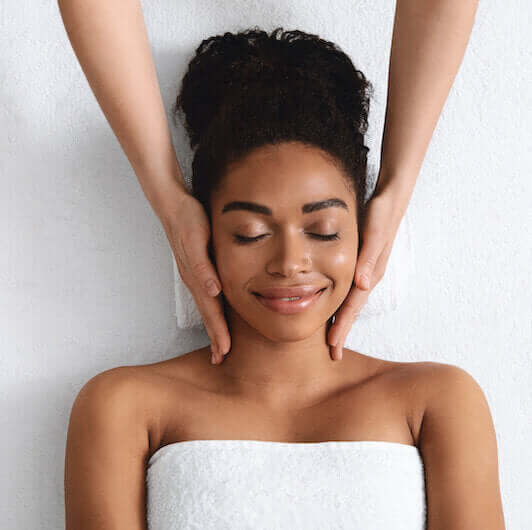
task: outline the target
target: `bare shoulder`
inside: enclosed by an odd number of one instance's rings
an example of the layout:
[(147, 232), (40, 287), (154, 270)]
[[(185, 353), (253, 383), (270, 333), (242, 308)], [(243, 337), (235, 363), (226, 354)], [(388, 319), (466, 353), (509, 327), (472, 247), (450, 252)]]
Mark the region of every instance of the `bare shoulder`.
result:
[(110, 394), (117, 400), (124, 400), (131, 401), (131, 398), (138, 397), (140, 401), (146, 396), (144, 393), (144, 387), (149, 381), (149, 371), (145, 369), (146, 365), (125, 365), (109, 369), (97, 374), (87, 381), (80, 392), (86, 392), (95, 387), (100, 391)]
[(153, 412), (156, 401), (153, 391), (154, 386), (149, 370), (142, 365), (125, 365), (109, 369), (95, 376), (86, 384), (98, 386), (101, 392), (105, 393), (119, 406), (129, 411), (137, 420), (139, 430), (144, 430), (148, 433), (152, 423), (154, 421)]
[(430, 362), (417, 363), (417, 370), (418, 384), (422, 389), (424, 400), (424, 405), (425, 413), (437, 407), (439, 403), (456, 399), (464, 393), (466, 393), (472, 398), (474, 397), (485, 400), (485, 395), (480, 385), (474, 377), (466, 370), (458, 366), (446, 363)]
[(424, 459), (429, 519), (429, 528), (475, 528), (504, 529), (504, 519), (499, 485), (497, 440), (493, 421), (485, 393), (475, 378), (464, 369), (454, 365), (435, 363), (423, 363), (423, 385), (425, 405), (418, 447)]
[(180, 355), (166, 360), (143, 365), (133, 366), (129, 368), (135, 369), (146, 384), (151, 385), (155, 384), (159, 389), (162, 382), (167, 382), (171, 383), (173, 388), (192, 386), (198, 386), (207, 385), (214, 367), (210, 364), (210, 348), (207, 346)]
[[(437, 423), (444, 424), (446, 428), (458, 428), (460, 424), (460, 416), (465, 424), (463, 435), (473, 435), (471, 428), (473, 424), (471, 420), (482, 417), (484, 423), (481, 427), (488, 430), (493, 428), (488, 401), (483, 389), (476, 379), (466, 369), (451, 364), (431, 362), (422, 363), (420, 372), (424, 398), (424, 413), (422, 431), (422, 436), (425, 448), (431, 443), (430, 439)], [(446, 424), (446, 417), (453, 415), (456, 421)], [(466, 411), (473, 415), (465, 418)]]
[(119, 367), (97, 374), (85, 383), (75, 398), (70, 415), (65, 455), (65, 490), (66, 528), (100, 528), (104, 527), (143, 528), (145, 519), (145, 494), (144, 471), (146, 459), (149, 454), (149, 443), (146, 423), (150, 406), (142, 399), (143, 388), (138, 382), (136, 371), (127, 367)]
[[(428, 373), (435, 374), (438, 372), (438, 363), (414, 362), (400, 362), (392, 364), (390, 372), (393, 379), (398, 385), (398, 391), (404, 400), (405, 406), (405, 414), (415, 446), (419, 446), (419, 442), (423, 419), (426, 407), (427, 395), (427, 390), (430, 386), (428, 379)], [(427, 365), (434, 364), (432, 368)]]
[(481, 390), (476, 380), (464, 369), (455, 365), (430, 361), (410, 362), (395, 362), (385, 361), (382, 368), (383, 373), (399, 379), (405, 383), (405, 389), (416, 395), (416, 401), (421, 408), (425, 411), (427, 407), (440, 393), (444, 389), (450, 389), (450, 385), (460, 385), (468, 386), (472, 389)]
[(476, 380), (464, 369), (451, 364), (430, 361), (410, 362), (400, 362), (385, 360), (380, 360), (369, 356), (365, 356), (370, 360), (370, 364), (381, 382), (383, 387), (402, 398), (405, 408), (405, 412), (415, 445), (419, 446), (424, 420), (428, 411), (432, 410), (439, 400), (446, 397), (450, 400), (450, 396), (460, 396), (460, 393), (468, 392), (472, 395), (476, 393), (479, 398), (483, 397), (483, 392)]
[[(104, 371), (94, 376), (82, 387), (75, 401), (87, 399), (93, 401), (93, 407), (97, 408), (97, 403), (101, 403), (102, 413), (106, 410), (108, 415), (114, 409), (124, 422), (128, 421), (134, 425), (139, 437), (147, 444), (146, 450), (152, 447), (156, 441), (156, 436), (160, 429), (159, 400), (164, 388), (161, 384), (161, 376), (157, 377), (158, 371), (153, 367), (159, 363), (141, 365), (126, 365), (112, 368)], [(165, 373), (161, 369), (161, 374)]]
[[(131, 406), (135, 408), (137, 401), (133, 398), (141, 397), (142, 389), (139, 385), (141, 379), (141, 372), (134, 366), (121, 366), (106, 370), (90, 378), (83, 386), (79, 392), (74, 403), (75, 405), (81, 402), (91, 401), (93, 407), (103, 406), (107, 405), (107, 409), (111, 406), (121, 408), (127, 406)], [(139, 398), (138, 402), (143, 401)]]

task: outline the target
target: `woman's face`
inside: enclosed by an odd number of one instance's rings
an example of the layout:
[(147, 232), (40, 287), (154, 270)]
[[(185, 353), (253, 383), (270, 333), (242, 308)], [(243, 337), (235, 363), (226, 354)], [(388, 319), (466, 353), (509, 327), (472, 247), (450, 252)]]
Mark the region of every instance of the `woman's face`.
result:
[[(241, 319), (261, 334), (273, 341), (289, 342), (304, 339), (319, 330), (338, 309), (351, 288), (357, 256), (358, 240), (355, 197), (340, 171), (320, 150), (297, 142), (288, 142), (273, 146), (266, 146), (255, 151), (238, 163), (230, 167), (211, 199), (212, 241), (214, 256), (225, 299), (228, 303), (227, 315), (230, 322)], [(325, 289), (310, 306), (298, 313), (284, 314), (266, 307), (254, 293), (273, 287), (290, 287), (302, 285)], [(339, 199), (327, 207), (303, 207), (308, 204), (330, 199)], [(234, 201), (260, 207), (264, 214), (241, 206), (227, 207)], [(337, 238), (327, 239), (315, 236), (336, 234)], [(241, 238), (258, 238), (246, 241)]]

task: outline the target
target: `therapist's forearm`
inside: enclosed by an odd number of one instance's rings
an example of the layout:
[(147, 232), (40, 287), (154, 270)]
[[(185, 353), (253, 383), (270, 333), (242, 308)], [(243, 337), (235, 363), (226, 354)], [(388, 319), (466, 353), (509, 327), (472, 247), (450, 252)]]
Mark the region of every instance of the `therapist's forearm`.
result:
[(412, 192), (435, 127), (464, 56), (474, 22), (478, 0), (397, 0), (390, 58), (387, 103), (382, 144), (380, 173), (376, 191), (391, 190), (400, 197), (401, 202), (407, 203)]
[(105, 116), (135, 172), (146, 196), (156, 210), (163, 204), (166, 192), (171, 190), (174, 198), (178, 189), (186, 193), (183, 175), (179, 166), (172, 142), (144, 20), (140, 0), (57, 0), (65, 28), (73, 49), (91, 88)]

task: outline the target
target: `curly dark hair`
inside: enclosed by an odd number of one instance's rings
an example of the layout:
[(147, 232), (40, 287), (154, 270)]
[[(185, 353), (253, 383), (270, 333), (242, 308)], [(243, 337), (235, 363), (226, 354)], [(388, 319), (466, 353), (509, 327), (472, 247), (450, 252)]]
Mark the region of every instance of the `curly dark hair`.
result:
[(210, 197), (231, 163), (238, 161), (253, 150), (265, 145), (293, 141), (319, 148), (339, 168), (356, 197), (359, 232), (365, 215), (365, 198), (367, 186), (367, 155), (369, 148), (364, 144), (372, 85), (338, 46), (315, 35), (296, 30), (285, 32), (280, 26), (269, 34), (255, 26), (235, 34), (228, 32), (202, 41), (189, 64), (173, 109), (174, 124), (180, 111), (184, 114), (186, 128), (194, 154), (192, 166), (192, 195), (203, 204), (210, 220)]

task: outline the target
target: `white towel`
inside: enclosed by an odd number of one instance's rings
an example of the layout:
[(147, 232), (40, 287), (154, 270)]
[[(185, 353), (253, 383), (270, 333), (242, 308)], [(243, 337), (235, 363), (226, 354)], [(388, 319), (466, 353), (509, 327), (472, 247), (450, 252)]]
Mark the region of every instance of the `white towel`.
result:
[(157, 450), (148, 461), (146, 477), (148, 530), (299, 530), (329, 529), (342, 530), (423, 530), (426, 526), (426, 502), (423, 459), (415, 446), (391, 442), (374, 441), (286, 442), (247, 440), (192, 440), (170, 444)]
[[(384, 276), (371, 292), (366, 303), (362, 309), (359, 319), (372, 317), (395, 310), (403, 299), (407, 296), (409, 280), (413, 264), (413, 250), (407, 211), (403, 218), (398, 230), (387, 265)], [(196, 326), (204, 326), (201, 316), (190, 291), (181, 278), (175, 259), (173, 259), (175, 286), (177, 327), (184, 329)]]

